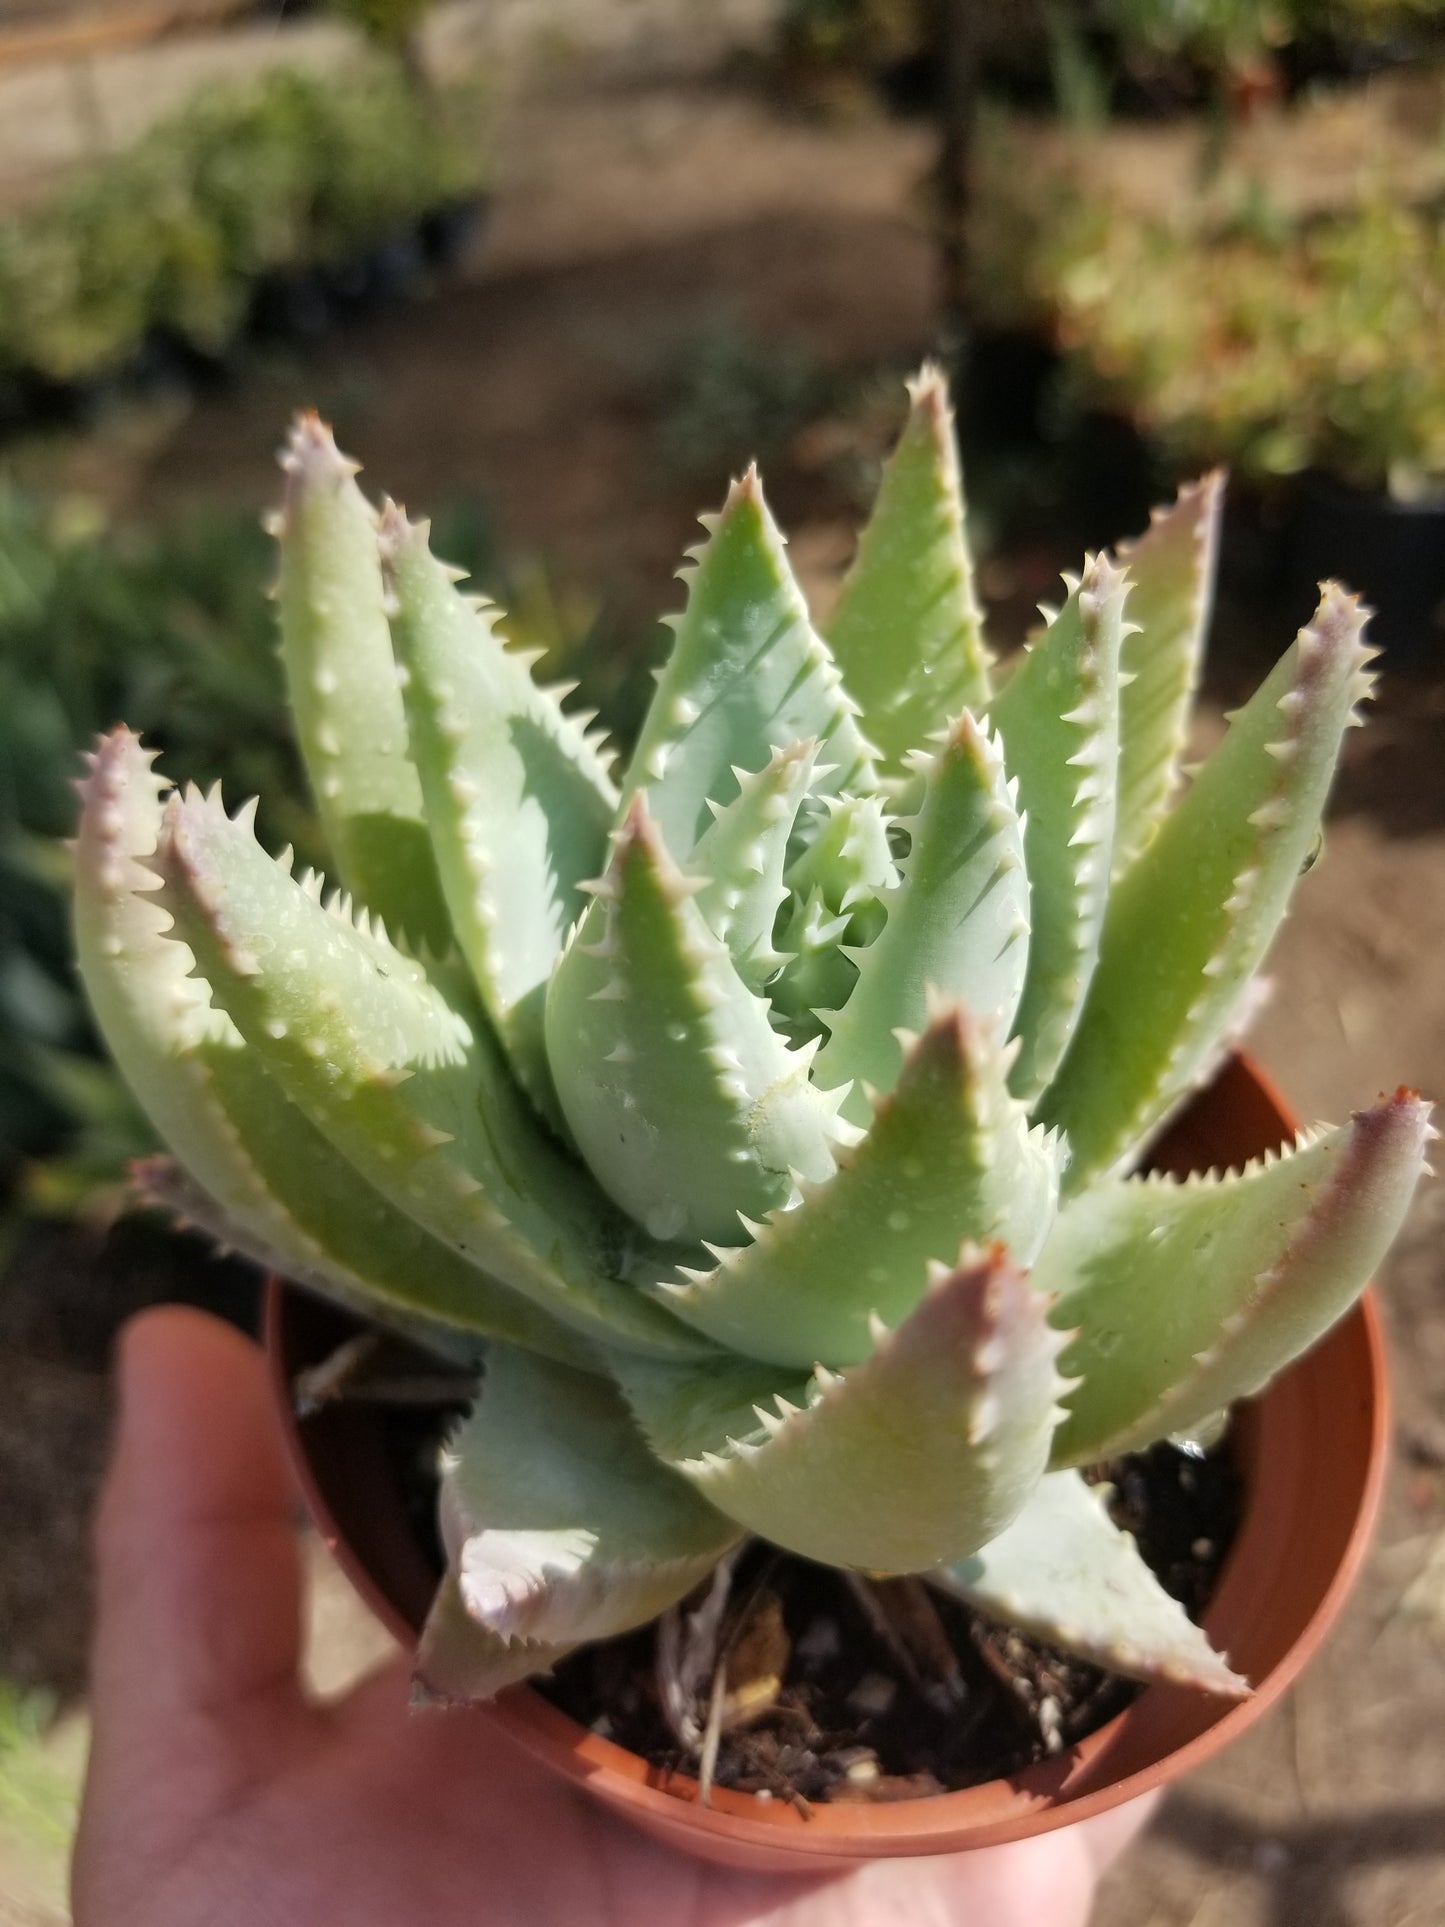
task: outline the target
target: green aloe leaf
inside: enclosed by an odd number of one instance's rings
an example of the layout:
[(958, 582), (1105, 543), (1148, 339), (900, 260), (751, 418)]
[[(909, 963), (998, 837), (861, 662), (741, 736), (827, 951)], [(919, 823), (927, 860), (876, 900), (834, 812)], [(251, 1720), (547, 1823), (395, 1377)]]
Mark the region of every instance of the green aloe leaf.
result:
[(747, 1232), (739, 1218), (757, 1218), (792, 1195), (796, 1173), (821, 1181), (833, 1169), (834, 1108), (808, 1084), (808, 1053), (791, 1052), (768, 1022), (767, 1005), (746, 987), (721, 941), (709, 930), (695, 901), (696, 889), (670, 859), (640, 797), (616, 836), (613, 860), (553, 979), (547, 1003), (547, 1039), (560, 1102), (575, 1141), (602, 1186), (659, 1240), (738, 1242)]
[(1093, 1664), (1145, 1681), (1168, 1681), (1236, 1697), (1251, 1691), (1146, 1566), (1131, 1535), (1115, 1526), (1108, 1513), (1109, 1486), (1089, 1486), (1076, 1472), (1064, 1471), (1044, 1477), (1017, 1518), (993, 1541), (964, 1561), (928, 1575), (932, 1583), (1004, 1625), (1014, 1627)]
[(1155, 832), (1179, 784), (1190, 714), (1212, 607), (1215, 565), (1224, 492), (1224, 473), (1218, 471), (1181, 489), (1173, 507), (1155, 511), (1150, 528), (1137, 541), (1121, 544), (1116, 555), (1130, 579), (1129, 622), (1124, 625), (1120, 659), (1119, 781), (1112, 868), (1116, 877), (1126, 869)]
[(898, 1078), (903, 1054), (896, 1030), (920, 1030), (928, 1020), (930, 996), (961, 1003), (1005, 1034), (1024, 984), (1028, 957), (1030, 898), (1023, 858), (1024, 829), (997, 741), (965, 711), (927, 766), (921, 813), (908, 824), (912, 847), (900, 863), (902, 883), (881, 895), (888, 920), (877, 939), (853, 958), (860, 974), (853, 992), (837, 1017), (826, 1019), (832, 1032), (817, 1061), (816, 1080), (824, 1089), (857, 1080), (842, 1109), (852, 1123), (866, 1126), (870, 1110), (863, 1082), (886, 1093)]
[(1026, 1112), (1007, 1093), (1007, 1057), (994, 1036), (956, 1007), (939, 1013), (909, 1051), (893, 1095), (879, 1100), (870, 1132), (856, 1148), (841, 1154), (838, 1172), (823, 1185), (803, 1185), (800, 1203), (770, 1216), (747, 1247), (723, 1253), (717, 1269), (660, 1290), (661, 1302), (719, 1343), (737, 1352), (806, 1370), (818, 1360), (834, 1368), (861, 1363), (873, 1351), (872, 1319), (892, 1325), (909, 1316), (924, 1291), (928, 1260), (947, 1262), (964, 1241), (1004, 1243), (1021, 1265), (1030, 1265), (1047, 1235), (1057, 1201), (1060, 1147), (1041, 1132), (1029, 1132)]
[(162, 899), (226, 1015), (294, 1102), (366, 1180), (438, 1239), (585, 1336), (628, 1342), (672, 1356), (694, 1342), (620, 1278), (635, 1257), (633, 1234), (548, 1140), (514, 1085), (488, 1032), (443, 995), (422, 969), (344, 901), (322, 905), (319, 879), (296, 882), (257, 846), (246, 823), (227, 820), (217, 795), (203, 801), (195, 792), (170, 799), (156, 864), (163, 883)]
[(517, 1073), (534, 1099), (552, 1109), (543, 1033), (545, 987), (568, 934), (586, 905), (580, 888), (604, 863), (617, 794), (581, 724), (564, 713), (554, 694), (534, 684), (526, 658), (508, 649), (496, 629), (496, 612), (460, 595), (449, 570), (431, 555), (426, 531), (389, 506), (381, 519), (380, 546), (393, 604), (392, 632), (404, 679), (406, 708), (436, 861), (457, 942)]
[[(219, 1255), (240, 1254), (269, 1275), (276, 1275), (341, 1305), (463, 1369), (477, 1370), (486, 1339), (494, 1336), (529, 1345), (585, 1369), (598, 1369), (586, 1344), (562, 1325), (551, 1326), (529, 1302), (470, 1271), (480, 1302), (477, 1315), (447, 1319), (445, 1309), (432, 1309), (436, 1294), (424, 1276), (412, 1292), (389, 1290), (384, 1274), (378, 1282), (376, 1265), (353, 1270), (335, 1250), (319, 1244), (314, 1258), (304, 1233), (291, 1238), (286, 1249), (268, 1243), (255, 1220), (234, 1218), (196, 1183), (178, 1159), (160, 1155), (133, 1160), (128, 1170), (131, 1191), (138, 1205), (165, 1213), (178, 1231), (199, 1231), (212, 1241)], [(499, 1325), (485, 1316), (489, 1299), (504, 1301), (519, 1314), (509, 1320), (504, 1309)], [(411, 1226), (414, 1237), (445, 1257), (447, 1250)], [(367, 1222), (356, 1219), (357, 1243), (365, 1239)], [(324, 1150), (336, 1157), (330, 1146), (316, 1134)], [(382, 1213), (392, 1209), (377, 1196)], [(308, 1181), (314, 1175), (303, 1166), (302, 1173)]]
[(998, 1247), (985, 1255), (966, 1249), (955, 1268), (931, 1266), (918, 1305), (894, 1331), (877, 1325), (872, 1356), (840, 1375), (817, 1368), (810, 1380), (772, 1366), (724, 1363), (700, 1371), (617, 1358), (614, 1369), (653, 1449), (693, 1481), (705, 1499), (752, 1531), (810, 1559), (882, 1573), (911, 1572), (953, 1562), (996, 1537), (1021, 1509), (1045, 1468), (1061, 1384), (1054, 1363), (1062, 1340), (1047, 1327), (1044, 1304)]
[(413, 1706), (420, 1709), (438, 1706), (462, 1706), (491, 1699), (507, 1687), (548, 1674), (573, 1648), (572, 1644), (502, 1639), (470, 1615), (457, 1573), (448, 1571), (441, 1583), (420, 1638), (413, 1673)]
[(427, 1233), (370, 1186), (296, 1106), (195, 975), (192, 953), (168, 934), (171, 918), (155, 899), (156, 875), (145, 865), (158, 849), (165, 784), (151, 769), (152, 756), (129, 731), (120, 728), (100, 741), (85, 784), (77, 847), (76, 924), (80, 969), (108, 1046), (158, 1131), (190, 1175), (193, 1191), (165, 1184), (154, 1160), (148, 1168), (151, 1190), (171, 1188), (170, 1206), (272, 1269), (410, 1330), (422, 1319), (439, 1321), (441, 1344), (447, 1330), (508, 1337), (582, 1364), (590, 1354), (576, 1336)]
[(822, 798), (808, 839), (787, 870), (787, 884), (791, 893), (805, 899), (816, 890), (833, 911), (851, 916), (862, 909), (876, 926), (856, 938), (860, 942), (875, 936), (884, 919), (875, 899), (899, 882), (889, 838), (890, 819), (881, 798), (870, 794)]
[(842, 1008), (851, 993), (859, 972), (850, 954), (875, 940), (887, 919), (883, 896), (900, 881), (889, 841), (890, 819), (880, 796), (824, 797), (807, 828), (810, 835), (786, 874), (790, 901), (777, 937), (784, 965), (768, 992), (780, 1019), (808, 1035), (821, 1036), (824, 1028), (816, 1013)]
[(698, 909), (716, 936), (725, 941), (740, 976), (752, 991), (761, 992), (784, 960), (771, 944), (776, 915), (787, 893), (784, 877), (790, 839), (814, 771), (816, 744), (806, 740), (780, 749), (758, 773), (735, 772), (740, 792), (717, 816), (690, 859), (693, 870), (705, 880), (696, 900)]
[(611, 1636), (646, 1622), (693, 1588), (740, 1535), (739, 1528), (708, 1505), (689, 1482), (651, 1456), (621, 1395), (605, 1381), (505, 1346), (489, 1348), (484, 1383), (474, 1408), (449, 1439), (443, 1453), (439, 1517), (444, 1545), (468, 1616), (494, 1637), (557, 1646)]
[(862, 729), (879, 752), (881, 775), (902, 778), (913, 752), (966, 708), (982, 715), (990, 699), (989, 666), (964, 524), (964, 506), (952, 411), (942, 371), (930, 363), (909, 386), (910, 410), (903, 432), (885, 467), (873, 510), (826, 633), (848, 691), (860, 705)]
[(819, 889), (814, 888), (804, 897), (792, 900), (778, 930), (778, 945), (786, 963), (768, 991), (773, 1012), (797, 1042), (818, 1041), (825, 1033), (827, 1014), (843, 1006), (857, 981), (857, 966), (842, 949), (850, 931), (851, 915), (831, 910)]
[(1064, 1372), (1077, 1378), (1054, 1447), (1055, 1465), (1088, 1464), (1197, 1427), (1235, 1400), (1257, 1391), (1328, 1329), (1354, 1303), (1400, 1226), (1422, 1168), (1430, 1107), (1403, 1090), (1291, 1156), (1259, 1161), (1237, 1175), (1174, 1180), (1158, 1177), (1102, 1181), (1064, 1207), (1032, 1277), (1035, 1287), (1053, 1300), (1052, 1320), (1076, 1334), (1063, 1359)]
[(386, 617), (375, 513), (356, 484), (357, 466), (339, 453), (330, 431), (313, 413), (297, 418), (281, 459), (287, 482), (282, 510), (274, 525), (282, 547), (278, 599), (289, 698), (301, 749), (340, 878), (373, 913), (404, 938), (442, 952), (451, 944), (446, 909), (425, 820), (420, 780), (411, 759), (406, 720)]
[(1012, 1075), (1015, 1094), (1030, 1101), (1047, 1085), (1072, 1034), (1094, 969), (1108, 893), (1117, 778), (1119, 705), (1118, 668), (1126, 577), (1103, 556), (1091, 559), (1063, 607), (1028, 651), (993, 706), (992, 718), (1003, 738), (1006, 765), (1027, 823), (1024, 845), (1031, 900), (1031, 920), (1026, 979), (1013, 1024), (1022, 1047)]
[(1225, 739), (1111, 894), (1098, 965), (1072, 1046), (1038, 1113), (1067, 1134), (1073, 1159), (1066, 1183), (1071, 1190), (1130, 1155), (1144, 1136), (1207, 1068), (1286, 911), (1291, 891), (1312, 849), (1345, 729), (1370, 685), (1361, 635), (1365, 617), (1356, 600), (1328, 584), (1317, 613), (1244, 709), (1235, 714)]
[(685, 862), (711, 823), (710, 803), (726, 806), (739, 792), (738, 769), (759, 770), (778, 747), (816, 738), (830, 791), (873, 787), (871, 758), (829, 650), (814, 630), (754, 469), (732, 487), (721, 514), (702, 518), (709, 539), (693, 553), (685, 614), (673, 620), (676, 642), (643, 725), (625, 782), (624, 801), (646, 788), (652, 812), (675, 859)]

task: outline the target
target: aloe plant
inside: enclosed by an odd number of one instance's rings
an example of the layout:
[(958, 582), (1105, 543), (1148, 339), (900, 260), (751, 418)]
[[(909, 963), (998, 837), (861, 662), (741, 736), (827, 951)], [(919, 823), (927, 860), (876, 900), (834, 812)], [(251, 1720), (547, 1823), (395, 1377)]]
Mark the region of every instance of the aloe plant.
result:
[(1091, 558), (1010, 674), (993, 661), (975, 591), (947, 394), (926, 369), (827, 630), (814, 625), (753, 472), (736, 483), (683, 570), (687, 596), (649, 714), (620, 776), (587, 717), (568, 711), (396, 506), (374, 512), (322, 424), (303, 418), (287, 444), (278, 603), (294, 713), (338, 867), (338, 888), (271, 858), (217, 794), (171, 793), (125, 728), (101, 740), (82, 785), (77, 920), (82, 973), (111, 1048), (177, 1160), (145, 1167), (146, 1188), (266, 1264), (484, 1367), (479, 1399), (443, 1453), (440, 1509), (449, 1567), (419, 1653), (419, 1679), (436, 1695), (481, 1697), (680, 1601), (745, 1534), (862, 1573), (922, 1573), (988, 1612), (1128, 1674), (1248, 1690), (1154, 1578), (1083, 1468), (1210, 1423), (1300, 1353), (1351, 1305), (1402, 1219), (1430, 1136), (1427, 1107), (1408, 1091), (1239, 1171), (1176, 1182), (1135, 1170), (1151, 1132), (1211, 1072), (1312, 846), (1341, 739), (1369, 685), (1362, 609), (1334, 585), (1208, 763), (1185, 784), (1181, 759), (1209, 604), (1220, 480), (1188, 487), (1139, 540)]

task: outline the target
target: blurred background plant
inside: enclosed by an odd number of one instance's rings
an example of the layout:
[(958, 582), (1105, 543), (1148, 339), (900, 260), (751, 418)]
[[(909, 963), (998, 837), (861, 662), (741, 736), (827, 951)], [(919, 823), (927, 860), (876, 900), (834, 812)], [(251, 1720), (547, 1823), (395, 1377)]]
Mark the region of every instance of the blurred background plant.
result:
[(1321, 468), (1356, 486), (1412, 500), (1445, 484), (1445, 227), (1439, 203), (1411, 207), (1381, 184), (1338, 213), (1300, 217), (1274, 201), (1265, 182), (1249, 182), (1223, 216), (1152, 218), (1088, 189), (1059, 157), (1042, 163), (1001, 130), (989, 157), (975, 230), (980, 309), (997, 327), (1041, 327), (1065, 358), (1063, 404), (1118, 410), (1153, 440), (1170, 470), (1181, 474), (1223, 462), (1246, 480), (1267, 481)]
[[(1244, 109), (1323, 79), (1346, 77), (1426, 58), (1445, 41), (1445, 25), (1437, 0), (1002, 0), (976, 26), (989, 85), (1012, 98), (1077, 117), (1105, 112), (1171, 113), (1212, 99)], [(824, 102), (856, 100), (859, 88), (875, 87), (896, 104), (922, 105), (936, 98), (941, 83), (940, 24), (946, 0), (781, 0), (777, 42), (781, 68)]]
[(379, 57), (355, 63), (344, 85), (281, 68), (245, 86), (216, 87), (147, 133), (123, 155), (86, 166), (0, 227), (0, 381), (74, 383), (116, 374), (144, 352), (177, 346), (202, 357), (222, 358), (239, 336), (268, 281), (320, 268), (357, 274), (369, 249), (415, 238), (428, 219), (480, 195), (486, 176), (480, 135), (481, 93), (473, 84), (421, 99), (394, 62)]
[(422, 24), (435, 5), (435, 0), (328, 0), (332, 11), (356, 25), (379, 47), (401, 61), (410, 79), (425, 92), (430, 92), (430, 83), (420, 42)]
[(57, 1709), (51, 1696), (43, 1692), (23, 1693), (0, 1678), (0, 1839), (19, 1863), (28, 1893), (15, 1899), (34, 1897), (38, 1905), (63, 1908), (67, 1882), (68, 1849), (76, 1818), (86, 1745), (85, 1725), (81, 1719), (56, 1722)]

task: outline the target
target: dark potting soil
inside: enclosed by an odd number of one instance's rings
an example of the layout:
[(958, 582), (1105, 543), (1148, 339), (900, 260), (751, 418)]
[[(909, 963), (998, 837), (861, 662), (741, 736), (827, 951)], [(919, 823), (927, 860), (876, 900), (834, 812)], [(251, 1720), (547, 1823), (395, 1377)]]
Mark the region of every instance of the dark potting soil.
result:
[[(958, 1790), (1019, 1771), (1081, 1741), (1126, 1708), (1143, 1688), (999, 1624), (911, 1579), (866, 1582), (754, 1541), (737, 1560), (716, 1641), (727, 1682), (713, 1784), (797, 1802), (894, 1800)], [(1238, 1525), (1241, 1486), (1227, 1438), (1202, 1456), (1163, 1444), (1090, 1471), (1089, 1478), (1111, 1483), (1114, 1521), (1131, 1532), (1154, 1575), (1196, 1621), (1206, 1608)], [(697, 1774), (698, 1751), (685, 1748), (663, 1709), (657, 1626), (581, 1648), (533, 1687), (573, 1719), (662, 1769)], [(435, 1526), (437, 1447), (463, 1406), (418, 1408), (382, 1405), (390, 1455), (399, 1470), (411, 1525), (440, 1570), (443, 1557)], [(698, 1727), (706, 1720), (711, 1664), (694, 1712)], [(386, 1377), (396, 1353), (387, 1351), (374, 1365)], [(683, 1608), (684, 1615), (708, 1592), (708, 1581)]]
[[(797, 1801), (891, 1800), (957, 1790), (1008, 1775), (1074, 1745), (1126, 1708), (1141, 1687), (1063, 1654), (910, 1581), (875, 1582), (862, 1593), (846, 1575), (756, 1543), (736, 1566), (720, 1645), (727, 1650), (728, 1716), (736, 1721), (720, 1735), (714, 1784)], [(1099, 1471), (1115, 1485), (1115, 1521), (1135, 1533), (1143, 1555), (1163, 1585), (1197, 1618), (1207, 1603), (1238, 1522), (1239, 1481), (1227, 1444), (1198, 1459), (1164, 1444)], [(694, 1772), (661, 1708), (655, 1629), (650, 1628), (579, 1650), (535, 1687), (570, 1717), (662, 1768)]]

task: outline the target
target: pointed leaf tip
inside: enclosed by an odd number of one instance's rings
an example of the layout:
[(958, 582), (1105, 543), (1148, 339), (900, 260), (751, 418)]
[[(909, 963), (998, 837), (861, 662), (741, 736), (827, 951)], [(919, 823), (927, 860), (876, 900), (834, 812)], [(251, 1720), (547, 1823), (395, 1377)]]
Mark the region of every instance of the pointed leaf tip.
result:
[(1034, 1273), (1035, 1287), (1055, 1298), (1054, 1323), (1074, 1330), (1063, 1368), (1078, 1380), (1053, 1449), (1056, 1465), (1087, 1464), (1186, 1430), (1264, 1385), (1335, 1323), (1358, 1297), (1403, 1220), (1422, 1167), (1431, 1107), (1404, 1089), (1300, 1151), (1256, 1163), (1223, 1178), (1196, 1176), (1183, 1183), (1137, 1179), (1098, 1182), (1064, 1207)]
[[(1044, 1303), (1000, 1251), (965, 1250), (954, 1268), (928, 1279), (913, 1313), (895, 1328), (879, 1331), (871, 1357), (844, 1373), (801, 1383), (783, 1369), (742, 1363), (682, 1374), (624, 1360), (618, 1365), (623, 1389), (655, 1449), (685, 1472), (713, 1504), (762, 1537), (825, 1563), (880, 1572), (913, 1572), (960, 1557), (996, 1535), (1020, 1509), (1046, 1464), (1057, 1386), (1054, 1361), (1061, 1341), (1047, 1327)], [(760, 1439), (752, 1406), (768, 1401), (783, 1412), (783, 1423)]]
[(1022, 1264), (1031, 1263), (1046, 1234), (1058, 1195), (1058, 1149), (1028, 1129), (1026, 1112), (1007, 1095), (1007, 1058), (987, 1028), (954, 1005), (937, 1013), (910, 1047), (894, 1093), (878, 1101), (869, 1132), (855, 1149), (841, 1152), (835, 1176), (756, 1228), (752, 1244), (719, 1254), (717, 1271), (662, 1300), (686, 1320), (735, 1351), (804, 1369), (819, 1358), (832, 1367), (859, 1364), (873, 1350), (872, 1314), (896, 1323), (913, 1311), (926, 1287), (928, 1261), (952, 1261), (962, 1242), (1004, 1239)]
[(814, 736), (825, 745), (824, 763), (837, 766), (827, 788), (873, 787), (871, 764), (832, 656), (810, 622), (807, 606), (786, 558), (784, 540), (765, 504), (754, 472), (733, 484), (721, 515), (703, 519), (709, 537), (696, 552), (696, 567), (689, 573), (686, 609), (675, 625), (675, 643), (642, 727), (624, 785), (626, 796), (647, 787), (658, 823), (677, 861), (685, 862), (711, 823), (710, 803), (727, 804), (738, 791), (733, 768), (759, 769), (780, 745)]
[(927, 1023), (929, 995), (940, 993), (1008, 1029), (1026, 979), (1031, 884), (1023, 863), (1027, 831), (1010, 793), (1003, 745), (965, 711), (928, 765), (919, 817), (913, 820), (910, 852), (898, 862), (904, 885), (886, 894), (887, 918), (881, 934), (858, 958), (858, 978), (819, 1057), (815, 1080), (825, 1089), (854, 1081), (856, 1089), (843, 1108), (848, 1121), (864, 1126), (869, 1120), (861, 1079), (887, 1092), (896, 1081), (903, 1055), (895, 1034), (900, 1027), (917, 1032)]
[(384, 571), (389, 574), (404, 555), (430, 549), (430, 521), (424, 517), (412, 522), (403, 506), (389, 496), (384, 496), (378, 524), (378, 544)]
[(288, 479), (288, 486), (304, 487), (327, 481), (341, 485), (359, 473), (359, 465), (343, 454), (337, 444), (332, 429), (314, 408), (299, 412), (293, 419), (278, 461)]
[(288, 468), (277, 595), (287, 687), (296, 733), (339, 877), (393, 929), (439, 953), (449, 944), (446, 913), (426, 833), (420, 784), (411, 753), (387, 617), (388, 598), (380, 560), (376, 513), (354, 480), (355, 466), (341, 458), (319, 423), (302, 421), (296, 434), (298, 460)]
[(739, 1536), (737, 1528), (709, 1506), (685, 1480), (650, 1456), (622, 1399), (611, 1383), (502, 1345), (492, 1349), (477, 1405), (453, 1434), (443, 1454), (439, 1523), (468, 1617), (496, 1638), (556, 1644), (607, 1637), (644, 1622), (692, 1588)]
[(990, 700), (990, 655), (985, 645), (964, 518), (962, 480), (947, 387), (937, 366), (926, 363), (909, 389), (909, 413), (885, 467), (875, 502), (826, 631), (849, 693), (859, 707), (862, 732), (878, 752), (881, 774), (899, 785), (906, 783), (909, 753), (966, 706), (982, 712)]
[(560, 1102), (576, 1142), (601, 1183), (625, 1210), (658, 1237), (736, 1241), (739, 1210), (758, 1217), (787, 1200), (794, 1166), (820, 1179), (833, 1169), (827, 1109), (809, 1084), (806, 1068), (772, 1029), (766, 1004), (752, 993), (698, 907), (697, 889), (674, 863), (646, 801), (632, 798), (614, 842), (604, 890), (596, 894), (552, 978), (546, 1001), (546, 1034)]
[(1358, 599), (1328, 584), (1316, 614), (1231, 724), (1222, 742), (1110, 891), (1097, 963), (1067, 1055), (1040, 1103), (1039, 1116), (1066, 1129), (1074, 1156), (1068, 1183), (1076, 1190), (1098, 1171), (1117, 1166), (1200, 1075), (1220, 1045), (1284, 915), (1313, 844), (1365, 659)]
[(1145, 534), (1118, 547), (1119, 560), (1130, 570), (1132, 588), (1120, 656), (1120, 748), (1119, 793), (1112, 865), (1116, 877), (1126, 870), (1155, 833), (1186, 772), (1183, 766), (1192, 697), (1197, 685), (1212, 608), (1224, 485), (1223, 471), (1215, 471), (1198, 482), (1183, 485), (1173, 505), (1154, 511)]
[(1012, 1525), (969, 1559), (930, 1576), (934, 1584), (1005, 1625), (1018, 1628), (1097, 1665), (1143, 1680), (1167, 1680), (1238, 1698), (1250, 1691), (1153, 1575), (1130, 1535), (1115, 1526), (1107, 1511), (1108, 1488), (1090, 1487), (1076, 1472), (1046, 1475)]

